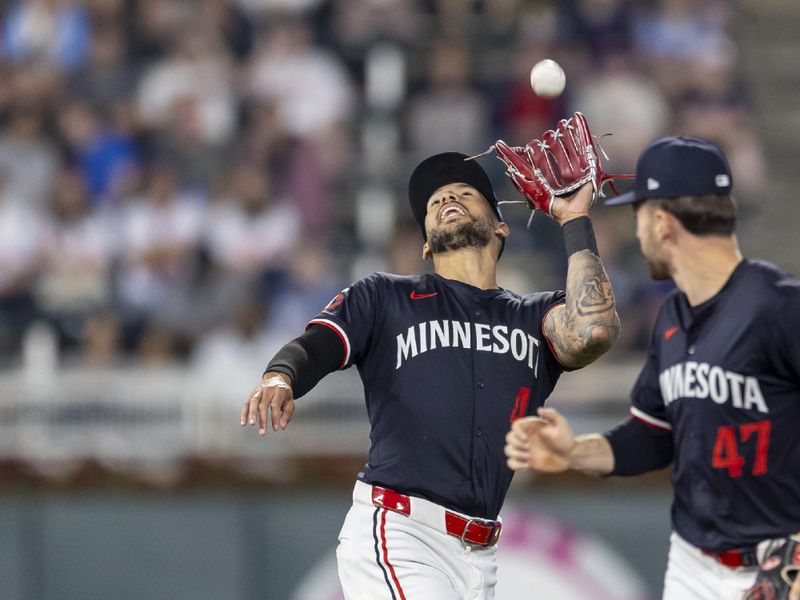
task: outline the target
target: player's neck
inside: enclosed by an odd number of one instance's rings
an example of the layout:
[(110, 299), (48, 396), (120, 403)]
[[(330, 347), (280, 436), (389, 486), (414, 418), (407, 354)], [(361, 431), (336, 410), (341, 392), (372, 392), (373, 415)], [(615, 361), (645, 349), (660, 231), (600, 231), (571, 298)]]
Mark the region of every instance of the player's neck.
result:
[(481, 289), (497, 289), (496, 270), (496, 260), (492, 255), (493, 250), (489, 248), (477, 249), (469, 248), (434, 256), (434, 268), (435, 272), (445, 278), (460, 281)]
[(682, 245), (682, 249), (673, 258), (673, 279), (678, 288), (685, 293), (691, 306), (699, 305), (716, 295), (728, 281), (731, 275), (743, 258), (741, 254), (735, 236), (714, 238), (696, 238)]

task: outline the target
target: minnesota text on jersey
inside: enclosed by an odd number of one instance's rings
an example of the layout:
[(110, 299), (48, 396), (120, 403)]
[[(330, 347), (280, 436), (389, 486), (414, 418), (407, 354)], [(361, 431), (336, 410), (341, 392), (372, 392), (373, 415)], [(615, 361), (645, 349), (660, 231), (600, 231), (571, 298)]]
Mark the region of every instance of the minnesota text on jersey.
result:
[(661, 391), (665, 406), (680, 398), (711, 399), (718, 404), (724, 404), (729, 401), (733, 407), (748, 410), (755, 409), (763, 413), (769, 412), (757, 378), (725, 370), (721, 367), (704, 362), (687, 361), (673, 365), (661, 373), (659, 379)]
[(425, 352), (439, 348), (455, 348), (491, 352), (498, 354), (506, 354), (510, 352), (517, 361), (526, 362), (531, 369), (536, 371), (539, 342), (537, 338), (516, 327), (509, 332), (507, 325), (496, 325), (448, 320), (426, 321), (409, 327), (406, 332), (397, 335), (397, 358), (396, 369), (400, 369), (404, 362)]

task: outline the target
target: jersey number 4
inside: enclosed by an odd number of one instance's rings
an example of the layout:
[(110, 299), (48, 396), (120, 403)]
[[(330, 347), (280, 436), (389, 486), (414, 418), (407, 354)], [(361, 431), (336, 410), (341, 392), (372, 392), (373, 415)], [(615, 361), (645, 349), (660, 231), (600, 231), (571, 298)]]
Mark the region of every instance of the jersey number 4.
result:
[(510, 422), (512, 423), (517, 419), (526, 415), (531, 391), (530, 387), (521, 387), (518, 392), (510, 417)]
[(733, 426), (718, 426), (717, 435), (713, 449), (712, 466), (721, 469), (728, 469), (729, 476), (734, 478), (742, 476), (746, 460), (739, 452), (738, 439), (743, 443), (748, 442), (755, 434), (755, 455), (752, 467), (752, 475), (762, 475), (767, 473), (767, 459), (771, 428), (771, 421), (763, 421), (742, 424), (737, 428)]

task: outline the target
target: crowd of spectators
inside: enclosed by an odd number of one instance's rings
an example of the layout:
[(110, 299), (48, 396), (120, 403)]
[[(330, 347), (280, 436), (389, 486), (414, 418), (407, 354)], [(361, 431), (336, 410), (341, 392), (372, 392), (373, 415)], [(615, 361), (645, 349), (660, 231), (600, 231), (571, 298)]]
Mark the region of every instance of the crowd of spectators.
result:
[[(739, 196), (754, 192), (764, 179), (762, 160), (731, 34), (731, 2), (716, 0), (14, 0), (0, 11), (0, 238), (0, 366), (17, 365), (33, 324), (49, 326), (63, 363), (99, 366), (183, 362), (205, 368), (261, 368), (275, 348), (294, 335), (342, 286), (374, 269), (408, 273), (429, 269), (420, 259), (421, 240), (406, 208), (405, 185), (410, 168), (423, 156), (450, 149), (476, 155), (498, 138), (522, 144), (574, 110), (584, 111), (597, 134), (614, 132), (602, 141), (613, 171), (630, 171), (643, 145), (666, 132), (700, 135), (720, 143), (732, 160)], [(596, 209), (594, 218), (601, 251), (616, 289), (624, 326), (622, 350), (640, 350), (665, 284), (650, 283), (637, 252), (630, 212)], [(513, 232), (501, 264), (500, 284), (518, 291), (561, 287), (566, 266), (559, 231), (543, 217), (526, 232), (527, 210), (511, 205), (505, 211)], [(567, 93), (554, 101), (535, 97), (528, 86), (529, 67), (544, 57), (556, 58), (568, 73)], [(504, 181), (499, 161), (483, 159), (497, 182)], [(501, 185), (500, 195), (511, 199), (514, 191)]]

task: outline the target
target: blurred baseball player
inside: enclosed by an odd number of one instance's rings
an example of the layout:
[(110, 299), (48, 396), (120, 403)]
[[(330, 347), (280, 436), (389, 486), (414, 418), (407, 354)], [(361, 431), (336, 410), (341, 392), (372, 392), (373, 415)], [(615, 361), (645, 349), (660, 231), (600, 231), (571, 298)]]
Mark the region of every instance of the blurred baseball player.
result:
[[(609, 205), (634, 204), (636, 233), (654, 279), (672, 279), (679, 288), (665, 299), (654, 326), (645, 364), (632, 391), (631, 418), (608, 433), (573, 436), (565, 419), (553, 409), (541, 409), (539, 416), (518, 420), (508, 434), (506, 452), (511, 469), (531, 468), (549, 473), (573, 469), (595, 474), (629, 476), (672, 465), (674, 496), (672, 512), (673, 531), (664, 585), (664, 599), (739, 600), (754, 583), (759, 562), (772, 542), (800, 531), (800, 282), (771, 264), (742, 258), (734, 232), (736, 213), (728, 164), (718, 147), (697, 138), (669, 137), (654, 141), (639, 157), (634, 190), (605, 203)], [(774, 561), (762, 567), (770, 567), (791, 586), (790, 571)], [(784, 597), (754, 590), (749, 597), (762, 599)], [(800, 580), (794, 580), (792, 600), (800, 600)], [(800, 551), (787, 559), (800, 564)]]
[(479, 164), (458, 153), (443, 153), (428, 158), (415, 168), (409, 183), (410, 208), (424, 235), (423, 257), (432, 258), (435, 273), (409, 277), (375, 273), (342, 290), (310, 324), (305, 333), (280, 350), (241, 411), (241, 424), (257, 425), (262, 436), (271, 422), (273, 430), (285, 429), (294, 414), (294, 402), (330, 372), (356, 365), (363, 383), (371, 428), (369, 458), (354, 487), (353, 504), (340, 533), (337, 554), (340, 578), (346, 598), (372, 600), (490, 599), (494, 597), (496, 544), (502, 527), (498, 515), (513, 474), (505, 465), (504, 438), (509, 422), (541, 407), (563, 371), (584, 367), (606, 351), (619, 333), (612, 290), (597, 253), (588, 213), (594, 191), (588, 183), (569, 198), (555, 198), (551, 214), (563, 226), (570, 255), (566, 291), (519, 295), (496, 286), (496, 265), (510, 229), (503, 221), (490, 180)]

